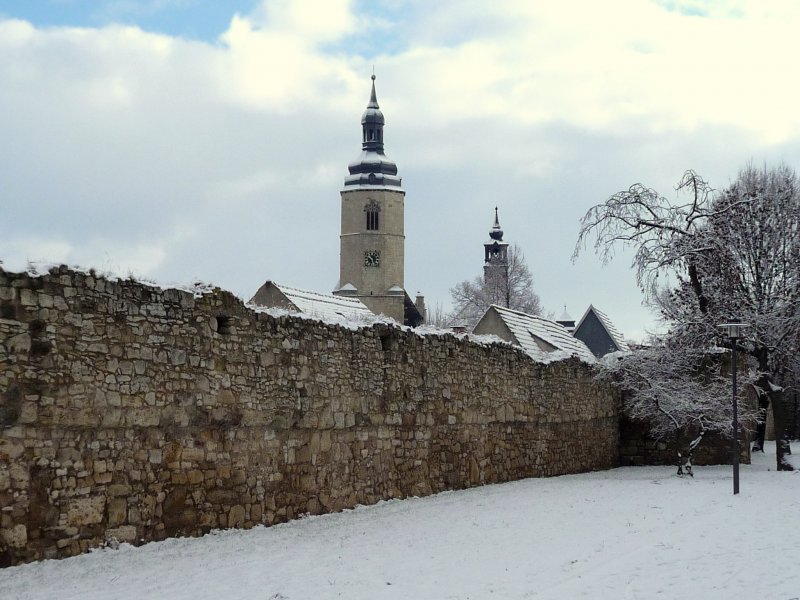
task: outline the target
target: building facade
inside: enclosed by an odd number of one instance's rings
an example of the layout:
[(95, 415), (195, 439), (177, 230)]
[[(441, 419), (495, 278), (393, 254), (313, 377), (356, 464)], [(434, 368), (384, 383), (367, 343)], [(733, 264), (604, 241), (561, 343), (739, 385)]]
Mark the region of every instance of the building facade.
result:
[(574, 329), (573, 335), (585, 343), (594, 354), (599, 358), (609, 353), (618, 351), (627, 352), (631, 350), (624, 338), (607, 315), (592, 305), (590, 305)]

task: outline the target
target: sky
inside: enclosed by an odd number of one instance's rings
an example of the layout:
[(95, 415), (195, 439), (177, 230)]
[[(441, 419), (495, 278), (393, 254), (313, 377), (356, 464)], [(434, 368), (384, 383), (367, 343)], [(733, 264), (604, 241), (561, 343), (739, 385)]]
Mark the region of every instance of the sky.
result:
[(10, 271), (32, 261), (64, 263), (169, 283), (212, 282), (248, 300), (265, 280), (322, 292), (333, 291), (338, 279), (340, 192), (348, 164), (360, 154), (360, 118), (369, 98), (370, 76), (375, 71), (378, 100), (386, 119), (386, 154), (397, 163), (406, 193), (406, 290), (425, 294), (428, 306), (450, 307), (450, 287), (482, 273), (483, 250), (497, 205), (506, 240), (523, 250), (546, 312), (559, 316), (565, 307), (578, 320), (590, 303), (605, 311), (627, 338), (639, 339), (658, 326), (636, 285), (627, 250), (605, 267), (589, 249), (571, 261), (581, 218), (590, 207), (639, 181), (671, 198), (683, 171), (693, 168), (717, 188), (725, 188), (746, 163), (800, 165), (800, 94), (794, 57), (800, 56), (800, 5), (792, 1), (617, 0), (549, 3), (520, 0), (425, 2), (421, 0), (287, 0), (208, 2), (193, 0), (0, 0), (0, 259)]

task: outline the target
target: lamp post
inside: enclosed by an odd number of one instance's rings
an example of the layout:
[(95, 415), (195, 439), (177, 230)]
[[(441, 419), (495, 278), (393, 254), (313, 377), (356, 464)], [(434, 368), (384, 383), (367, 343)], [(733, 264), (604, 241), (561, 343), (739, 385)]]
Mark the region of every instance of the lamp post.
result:
[(718, 325), (731, 340), (732, 352), (732, 381), (733, 393), (732, 397), (733, 417), (733, 447), (732, 451), (733, 469), (733, 495), (739, 494), (739, 460), (740, 456), (737, 396), (737, 340), (741, 338), (745, 329), (749, 327), (749, 324), (743, 323), (738, 319), (732, 317), (731, 322)]

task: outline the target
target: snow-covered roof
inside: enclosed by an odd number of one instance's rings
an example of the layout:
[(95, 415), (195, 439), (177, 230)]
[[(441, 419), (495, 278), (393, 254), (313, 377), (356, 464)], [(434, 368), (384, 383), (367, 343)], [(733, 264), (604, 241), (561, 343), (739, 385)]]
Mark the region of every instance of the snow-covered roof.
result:
[(574, 320), (571, 315), (567, 312), (566, 307), (562, 314), (559, 318), (558, 321), (565, 322), (570, 322), (574, 321)]
[(594, 312), (600, 322), (619, 350), (625, 352), (630, 351), (630, 348), (623, 336), (616, 328), (607, 315), (592, 305), (590, 304), (583, 316), (577, 324), (575, 329), (577, 331), (590, 312)]
[[(585, 362), (592, 363), (596, 362), (595, 356), (583, 342), (572, 336), (566, 328), (555, 322), (536, 315), (532, 315), (495, 305), (491, 305), (490, 310), (494, 309), (511, 332), (522, 349), (533, 358), (539, 360), (546, 358), (553, 352), (560, 351), (569, 356), (576, 356)], [(546, 347), (548, 344), (552, 349)]]
[(371, 317), (372, 313), (363, 302), (355, 298), (350, 298), (303, 290), (271, 282), (302, 313), (323, 319), (337, 316), (349, 319), (363, 317)]

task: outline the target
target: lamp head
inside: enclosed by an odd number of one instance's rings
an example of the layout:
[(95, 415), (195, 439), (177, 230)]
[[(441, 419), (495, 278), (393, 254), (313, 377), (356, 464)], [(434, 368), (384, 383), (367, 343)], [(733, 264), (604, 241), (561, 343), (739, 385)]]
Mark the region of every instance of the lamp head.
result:
[(724, 334), (731, 339), (740, 339), (744, 334), (746, 329), (750, 327), (749, 324), (741, 322), (741, 320), (734, 317), (729, 322), (718, 325), (719, 328), (723, 330)]

